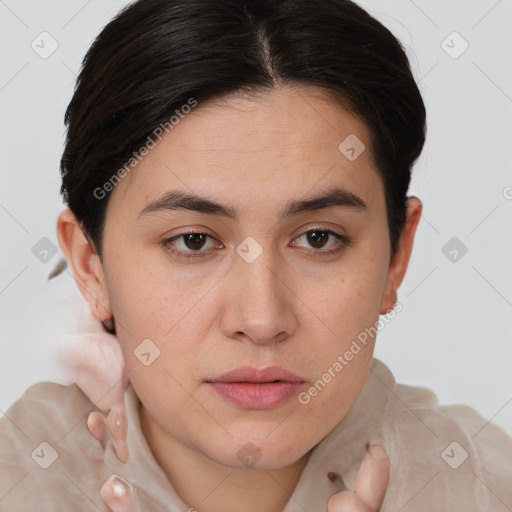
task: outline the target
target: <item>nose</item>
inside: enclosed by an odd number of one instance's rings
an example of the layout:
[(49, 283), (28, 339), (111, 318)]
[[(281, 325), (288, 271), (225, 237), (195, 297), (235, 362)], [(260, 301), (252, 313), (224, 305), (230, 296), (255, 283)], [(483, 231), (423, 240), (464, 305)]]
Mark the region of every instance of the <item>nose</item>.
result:
[(282, 342), (292, 336), (295, 331), (297, 323), (294, 308), (294, 304), (297, 298), (289, 287), (282, 267), (272, 253), (271, 249), (266, 248), (256, 260), (249, 263), (241, 257), (236, 256), (234, 266), (226, 278), (224, 295), (225, 301), (221, 321), (221, 327), (225, 336), (239, 340), (245, 340), (260, 345), (271, 345)]

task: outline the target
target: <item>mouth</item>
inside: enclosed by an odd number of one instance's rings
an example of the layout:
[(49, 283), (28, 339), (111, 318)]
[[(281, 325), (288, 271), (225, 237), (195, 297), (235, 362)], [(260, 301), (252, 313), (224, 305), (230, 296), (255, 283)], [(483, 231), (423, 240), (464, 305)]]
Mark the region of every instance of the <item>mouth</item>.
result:
[(288, 400), (300, 390), (306, 382), (303, 378), (290, 371), (277, 366), (273, 366), (262, 369), (245, 366), (225, 373), (205, 382), (208, 386), (228, 402), (240, 408), (260, 410), (275, 408)]

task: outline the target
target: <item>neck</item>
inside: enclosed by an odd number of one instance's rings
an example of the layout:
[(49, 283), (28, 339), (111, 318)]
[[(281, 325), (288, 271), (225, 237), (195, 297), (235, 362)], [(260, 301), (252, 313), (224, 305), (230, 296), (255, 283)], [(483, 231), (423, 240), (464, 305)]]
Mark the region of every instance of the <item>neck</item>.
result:
[(140, 414), (141, 429), (152, 452), (176, 492), (188, 506), (200, 512), (259, 512), (263, 510), (270, 512), (281, 512), (289, 500), (307, 462), (309, 453), (289, 466), (272, 470), (237, 469), (225, 466), (182, 443), (164, 430), (145, 408), (141, 405)]

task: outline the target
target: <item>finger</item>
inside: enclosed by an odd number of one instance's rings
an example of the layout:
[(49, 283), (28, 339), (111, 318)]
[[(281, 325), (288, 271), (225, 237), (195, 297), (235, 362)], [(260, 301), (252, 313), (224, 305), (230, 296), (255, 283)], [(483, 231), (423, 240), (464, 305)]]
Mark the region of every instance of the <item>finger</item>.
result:
[(102, 447), (105, 442), (106, 438), (106, 432), (105, 421), (103, 413), (98, 411), (94, 411), (89, 414), (87, 420), (87, 426), (90, 433), (97, 439), (102, 442)]
[(126, 409), (124, 401), (124, 397), (123, 396), (121, 402), (112, 407), (108, 415), (106, 422), (108, 427), (114, 438), (116, 446), (116, 455), (121, 462), (127, 463), (129, 458), (127, 444), (127, 418)]
[(327, 507), (328, 512), (375, 512), (367, 507), (354, 492), (348, 491), (344, 491), (336, 494), (331, 497), (328, 502)]
[(355, 492), (359, 499), (363, 503), (372, 511), (378, 511), (382, 505), (389, 480), (390, 470), (390, 461), (383, 447), (379, 445), (371, 446), (361, 465), (356, 479)]
[(116, 474), (112, 475), (105, 481), (100, 490), (100, 494), (103, 500), (112, 512), (135, 512), (135, 491), (131, 485)]

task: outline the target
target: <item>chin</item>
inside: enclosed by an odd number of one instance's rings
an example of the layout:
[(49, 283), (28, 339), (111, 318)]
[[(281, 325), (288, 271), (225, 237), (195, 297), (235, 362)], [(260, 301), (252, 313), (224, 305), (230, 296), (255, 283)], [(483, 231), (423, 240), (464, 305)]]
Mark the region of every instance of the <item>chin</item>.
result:
[(281, 438), (275, 437), (271, 442), (268, 437), (268, 432), (259, 436), (253, 436), (252, 442), (249, 436), (244, 436), (244, 439), (232, 440), (229, 446), (223, 444), (209, 450), (208, 457), (225, 466), (235, 469), (273, 470), (289, 466), (305, 455), (314, 445), (314, 443), (309, 446), (304, 446), (304, 440), (296, 441), (288, 436)]

